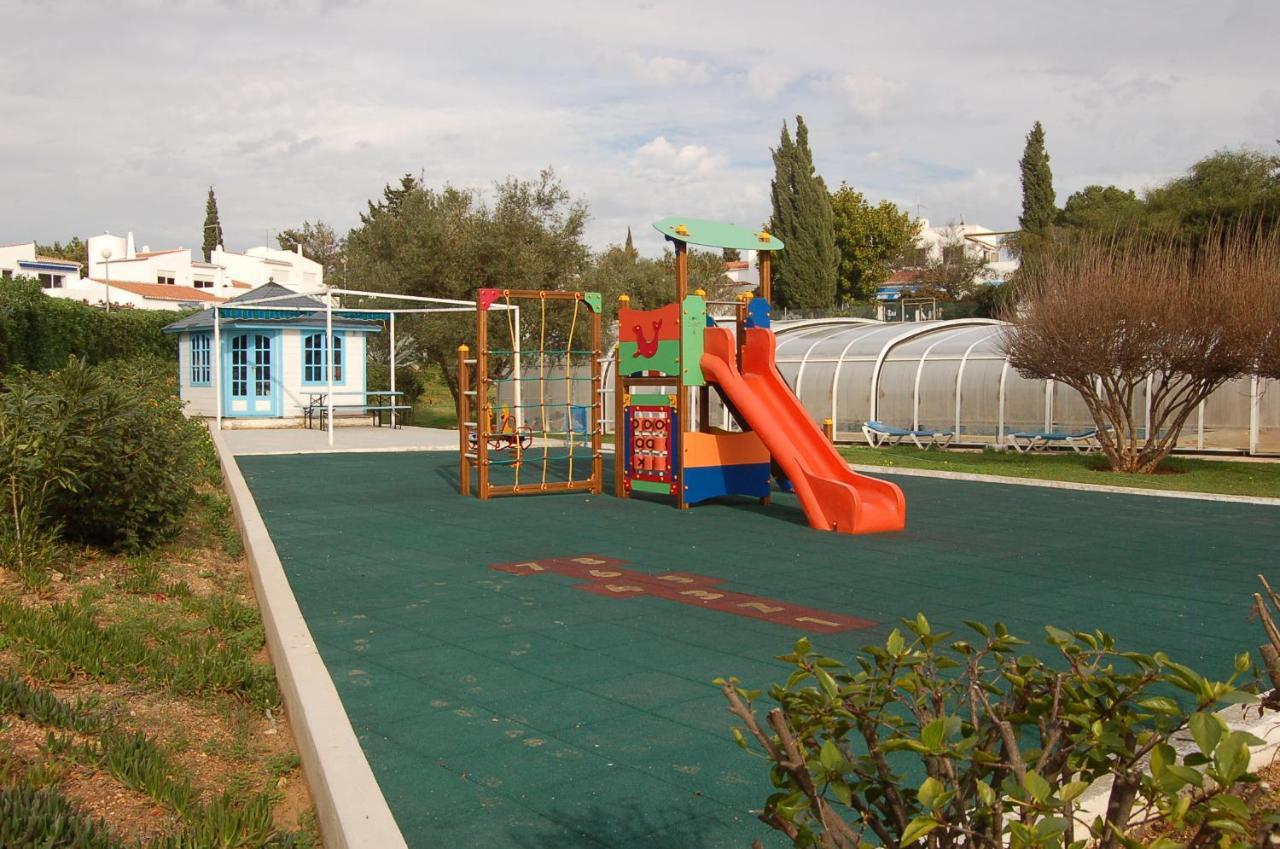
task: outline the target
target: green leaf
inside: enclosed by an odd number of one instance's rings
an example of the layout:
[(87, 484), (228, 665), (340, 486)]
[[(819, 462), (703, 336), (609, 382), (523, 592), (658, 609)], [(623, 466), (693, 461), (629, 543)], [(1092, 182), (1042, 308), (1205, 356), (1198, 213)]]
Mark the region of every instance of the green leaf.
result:
[(915, 842), (937, 828), (941, 824), (931, 817), (922, 816), (913, 819), (902, 833), (899, 844), (905, 846)]
[(1202, 711), (1191, 714), (1188, 723), (1189, 729), (1197, 745), (1202, 753), (1211, 754), (1217, 746), (1221, 738), (1223, 730), (1222, 723), (1217, 717)]
[(1210, 807), (1214, 809), (1233, 814), (1241, 818), (1249, 818), (1249, 809), (1244, 802), (1236, 796), (1228, 794), (1222, 794), (1211, 799), (1209, 803)]
[(946, 717), (938, 717), (926, 724), (921, 731), (920, 741), (929, 752), (936, 753), (942, 751), (946, 730)]
[(1055, 646), (1063, 647), (1071, 644), (1074, 640), (1073, 635), (1069, 632), (1046, 624), (1045, 629), (1048, 635), (1048, 641)]
[(741, 730), (736, 727), (732, 729), (732, 734), (735, 741), (739, 746), (745, 750), (749, 748), (749, 744)]
[(934, 777), (928, 777), (920, 786), (917, 792), (918, 801), (927, 809), (932, 810), (937, 806), (938, 799), (943, 795), (945, 789), (943, 784)]
[(1203, 784), (1203, 776), (1201, 772), (1195, 769), (1181, 765), (1173, 764), (1169, 764), (1166, 768), (1167, 773), (1174, 776), (1187, 784), (1200, 788)]
[(990, 785), (982, 781), (976, 782), (976, 789), (979, 797), (982, 803), (987, 806), (995, 804), (996, 796), (995, 792)]
[(1150, 764), (1152, 775), (1158, 778), (1162, 775), (1170, 764), (1174, 764), (1177, 760), (1177, 756), (1176, 752), (1172, 746), (1167, 744), (1161, 744), (1152, 749)]
[(839, 688), (833, 677), (824, 669), (820, 667), (815, 667), (814, 674), (822, 688), (830, 699), (834, 700), (838, 698), (839, 692)]
[(905, 647), (905, 640), (899, 630), (895, 628), (888, 637), (886, 644), (886, 648), (890, 654), (896, 656), (901, 654)]
[(1169, 838), (1161, 837), (1148, 844), (1148, 849), (1185, 849), (1186, 843), (1175, 841)]
[(1069, 783), (1061, 788), (1058, 794), (1058, 800), (1064, 803), (1072, 801), (1077, 798), (1087, 790), (1091, 782), (1083, 780), (1077, 780)]
[(990, 630), (983, 623), (973, 620), (964, 620), (964, 624), (985, 638), (989, 638), (990, 634)]
[(1042, 841), (1046, 841), (1050, 838), (1062, 834), (1066, 829), (1068, 822), (1066, 818), (1060, 817), (1046, 817), (1036, 824), (1035, 829), (1036, 834)]
[(1231, 785), (1237, 781), (1247, 772), (1250, 756), (1246, 739), (1238, 732), (1232, 732), (1223, 739), (1215, 750), (1213, 756), (1214, 765), (1221, 782), (1225, 785)]
[(1140, 706), (1163, 714), (1176, 716), (1181, 714), (1181, 708), (1176, 701), (1171, 698), (1164, 696), (1153, 696), (1139, 702)]
[(1043, 803), (1048, 799), (1051, 793), (1051, 788), (1048, 782), (1034, 770), (1029, 770), (1026, 775), (1023, 784), (1026, 790), (1036, 802)]
[(835, 797), (843, 804), (847, 806), (852, 806), (852, 801), (853, 795), (850, 786), (845, 782), (838, 780), (832, 780), (827, 785)]
[(1220, 831), (1229, 832), (1242, 835), (1247, 833), (1245, 827), (1236, 821), (1228, 819), (1216, 819), (1208, 821), (1207, 825)]
[(823, 767), (833, 773), (840, 773), (847, 765), (846, 758), (832, 739), (827, 739), (823, 744), (820, 751), (819, 759)]
[(919, 634), (927, 636), (931, 633), (929, 624), (926, 618), (922, 612), (918, 612), (916, 618), (916, 628)]

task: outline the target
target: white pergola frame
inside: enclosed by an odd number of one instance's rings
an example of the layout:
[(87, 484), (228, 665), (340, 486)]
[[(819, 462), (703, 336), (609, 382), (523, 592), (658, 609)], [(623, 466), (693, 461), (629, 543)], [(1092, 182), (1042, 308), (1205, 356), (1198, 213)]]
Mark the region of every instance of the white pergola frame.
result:
[[(416, 303), (437, 304), (441, 306), (396, 309), (337, 306), (338, 313), (357, 312), (386, 315), (389, 334), (389, 371), (390, 391), (395, 393), (395, 315), (400, 314), (416, 314), (474, 312), (478, 303), (472, 301), (333, 288), (324, 293), (326, 332), (325, 359), (328, 445), (334, 445), (334, 415), (332, 354), (334, 298), (340, 295), (377, 298)], [(285, 312), (315, 313), (315, 307), (277, 305), (273, 302), (313, 296), (299, 293), (291, 293), (252, 300), (213, 305), (213, 347), (214, 351), (212, 374), (215, 390), (216, 423), (219, 431), (223, 428), (223, 395), (221, 343), (221, 309), (252, 309), (258, 307)], [(521, 332), (520, 309), (518, 305), (495, 303), (488, 308), (514, 311), (513, 370), (519, 375), (521, 366), (519, 341)], [(518, 410), (521, 402), (520, 381), (514, 383), (514, 400)], [(393, 408), (390, 422), (395, 425), (395, 412)]]

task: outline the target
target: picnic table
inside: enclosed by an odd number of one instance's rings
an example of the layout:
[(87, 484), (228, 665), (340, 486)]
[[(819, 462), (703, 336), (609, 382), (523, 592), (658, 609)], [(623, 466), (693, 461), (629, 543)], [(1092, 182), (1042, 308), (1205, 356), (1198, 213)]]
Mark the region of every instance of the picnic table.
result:
[[(362, 415), (370, 415), (374, 424), (381, 427), (385, 416), (393, 427), (399, 428), (411, 412), (412, 406), (399, 402), (404, 394), (400, 391), (374, 390), (334, 392), (332, 408), (335, 416), (340, 413)], [(325, 419), (330, 408), (328, 392), (315, 392), (309, 394), (308, 404), (303, 408), (306, 427), (310, 429), (317, 418), (321, 427), (325, 427)]]

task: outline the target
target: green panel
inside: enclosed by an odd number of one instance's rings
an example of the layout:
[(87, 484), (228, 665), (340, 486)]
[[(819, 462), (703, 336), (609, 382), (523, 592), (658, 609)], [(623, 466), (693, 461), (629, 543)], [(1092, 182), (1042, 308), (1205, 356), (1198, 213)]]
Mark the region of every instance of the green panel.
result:
[(679, 362), (680, 342), (676, 340), (666, 340), (659, 342), (656, 353), (651, 358), (642, 358), (638, 356), (636, 343), (620, 343), (619, 348), (619, 374), (629, 375), (639, 371), (655, 371), (674, 377), (679, 373)]
[(682, 305), (681, 316), (682, 357), (681, 362), (681, 373), (683, 384), (690, 386), (703, 386), (705, 382), (700, 366), (700, 360), (703, 352), (707, 313), (705, 300), (697, 295), (687, 295)]
[(632, 406), (655, 406), (674, 407), (675, 405), (668, 394), (637, 394), (633, 393), (630, 397)]
[[(775, 251), (784, 248), (782, 240), (772, 234), (767, 242), (760, 240), (760, 231), (751, 228), (702, 219), (676, 216), (665, 218), (653, 224), (654, 228), (667, 237), (685, 243), (718, 248), (733, 248), (741, 250)], [(676, 232), (682, 224), (687, 233)]]
[(631, 488), (636, 491), (646, 492), (666, 495), (670, 495), (670, 486), (669, 484), (640, 480), (631, 480)]
[(583, 302), (587, 304), (595, 313), (600, 314), (602, 307), (602, 297), (600, 293), (596, 292), (587, 292), (583, 294)]

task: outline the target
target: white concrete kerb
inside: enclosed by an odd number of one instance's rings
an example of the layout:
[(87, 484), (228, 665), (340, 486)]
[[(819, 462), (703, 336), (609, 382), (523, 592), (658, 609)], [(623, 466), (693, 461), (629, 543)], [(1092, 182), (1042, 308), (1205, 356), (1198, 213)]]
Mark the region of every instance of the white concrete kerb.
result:
[[(1217, 712), (1231, 730), (1245, 731), (1264, 741), (1262, 745), (1251, 747), (1249, 770), (1256, 771), (1266, 767), (1276, 760), (1280, 747), (1280, 714), (1262, 709), (1257, 704), (1247, 705), (1233, 705)], [(1087, 823), (1105, 814), (1113, 781), (1108, 777), (1098, 781), (1087, 789), (1079, 798), (1074, 812), (1077, 823)], [(1185, 732), (1170, 739), (1170, 743), (1181, 757), (1198, 749), (1189, 733)]]
[(240, 528), (265, 629), (268, 648), (297, 743), (302, 766), (309, 783), (321, 833), (327, 849), (408, 849), (360, 746), (332, 680), (315, 645), (287, 579), (275, 547), (241, 473), (219, 430), (209, 427), (222, 467), (224, 483)]
[(859, 473), (871, 475), (901, 475), (986, 483), (992, 483), (1100, 493), (1248, 504), (1280, 507), (1280, 498), (1195, 492), (1162, 490), (1017, 477), (955, 472), (936, 470), (857, 464), (848, 464), (850, 468)]

